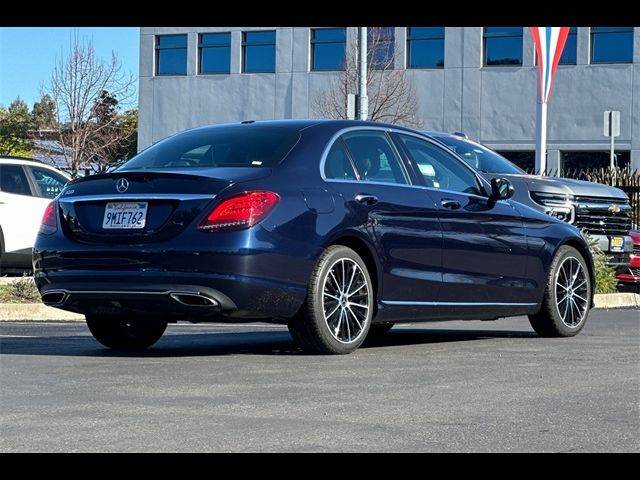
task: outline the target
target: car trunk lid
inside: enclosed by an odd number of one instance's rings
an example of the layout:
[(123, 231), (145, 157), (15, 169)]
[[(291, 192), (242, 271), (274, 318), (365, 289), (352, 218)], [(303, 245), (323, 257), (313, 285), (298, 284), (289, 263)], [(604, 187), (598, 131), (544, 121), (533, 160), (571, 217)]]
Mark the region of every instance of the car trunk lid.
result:
[(168, 240), (181, 232), (213, 202), (215, 197), (231, 185), (268, 176), (271, 169), (239, 168), (215, 168), (199, 169), (190, 168), (186, 169), (164, 169), (160, 171), (142, 170), (120, 171), (87, 177), (71, 182), (61, 194), (58, 200), (63, 231), (68, 237), (78, 241), (90, 243), (148, 243)]

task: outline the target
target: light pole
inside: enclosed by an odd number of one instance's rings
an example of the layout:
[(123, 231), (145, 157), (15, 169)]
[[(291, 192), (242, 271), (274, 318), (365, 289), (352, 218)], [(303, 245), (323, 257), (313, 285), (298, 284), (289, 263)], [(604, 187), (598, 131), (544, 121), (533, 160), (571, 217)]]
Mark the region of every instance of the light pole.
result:
[(367, 85), (367, 27), (360, 27), (359, 30), (360, 64), (359, 73), (359, 120), (368, 120), (368, 108)]

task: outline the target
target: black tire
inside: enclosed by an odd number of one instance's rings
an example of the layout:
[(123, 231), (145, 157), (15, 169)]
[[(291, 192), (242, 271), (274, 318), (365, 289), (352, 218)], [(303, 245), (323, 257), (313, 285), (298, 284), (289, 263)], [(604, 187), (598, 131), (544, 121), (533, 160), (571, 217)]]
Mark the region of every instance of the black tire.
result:
[[(542, 337), (568, 337), (576, 335), (580, 332), (586, 323), (591, 304), (592, 287), (590, 274), (585, 260), (578, 250), (566, 245), (559, 248), (551, 265), (540, 310), (535, 314), (529, 316), (529, 320), (533, 329)], [(562, 285), (565, 281), (569, 282), (576, 275), (569, 289)], [(575, 274), (579, 266), (581, 271)], [(571, 274), (567, 275), (572, 267)]]
[[(373, 285), (365, 263), (356, 252), (346, 246), (336, 245), (326, 249), (318, 260), (310, 278), (305, 304), (298, 315), (289, 322), (289, 330), (295, 342), (307, 353), (328, 354), (347, 354), (356, 350), (366, 338), (371, 324), (375, 304), (374, 299)], [(346, 294), (338, 293), (341, 284)]]
[(88, 327), (95, 339), (103, 345), (116, 350), (133, 350), (146, 348), (157, 342), (163, 334), (167, 326), (167, 322), (153, 319), (140, 319), (132, 320), (117, 316), (87, 315), (86, 319)]

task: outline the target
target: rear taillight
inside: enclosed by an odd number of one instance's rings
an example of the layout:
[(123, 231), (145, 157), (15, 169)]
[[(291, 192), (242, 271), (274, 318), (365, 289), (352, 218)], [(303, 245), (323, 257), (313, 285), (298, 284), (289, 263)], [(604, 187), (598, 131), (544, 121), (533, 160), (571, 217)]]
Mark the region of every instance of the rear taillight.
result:
[(279, 200), (279, 196), (273, 192), (265, 191), (248, 192), (228, 198), (219, 203), (199, 225), (197, 229), (212, 232), (246, 229), (258, 223), (265, 218), (268, 213), (273, 209)]
[(46, 208), (42, 218), (39, 233), (45, 235), (51, 235), (57, 231), (56, 206), (56, 202), (51, 202)]

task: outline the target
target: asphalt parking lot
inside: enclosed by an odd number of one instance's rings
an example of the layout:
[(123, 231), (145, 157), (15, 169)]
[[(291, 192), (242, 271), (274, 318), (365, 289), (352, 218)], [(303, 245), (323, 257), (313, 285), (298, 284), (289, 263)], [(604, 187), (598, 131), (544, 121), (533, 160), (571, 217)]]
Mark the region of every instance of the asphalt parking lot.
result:
[(93, 339), (83, 323), (0, 323), (0, 380), (1, 386), (0, 451), (517, 451), (589, 452), (596, 451), (640, 451), (640, 312), (635, 310), (593, 311), (582, 334), (572, 339), (543, 339), (535, 336), (524, 317), (493, 322), (450, 322), (395, 327), (384, 341), (344, 357), (305, 356), (295, 349), (286, 330), (276, 326), (244, 325), (172, 325), (157, 345), (143, 354), (118, 354), (102, 348)]

